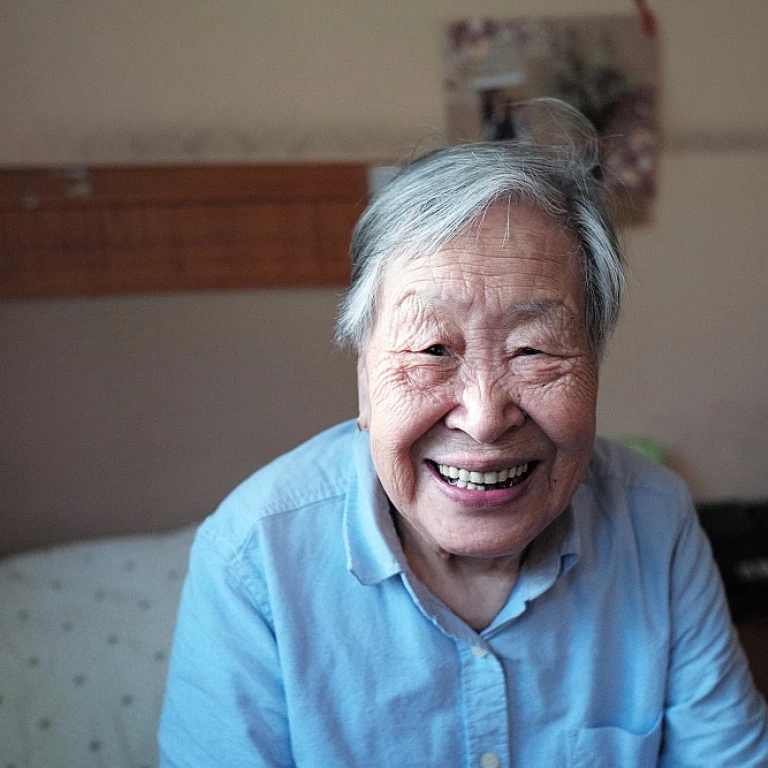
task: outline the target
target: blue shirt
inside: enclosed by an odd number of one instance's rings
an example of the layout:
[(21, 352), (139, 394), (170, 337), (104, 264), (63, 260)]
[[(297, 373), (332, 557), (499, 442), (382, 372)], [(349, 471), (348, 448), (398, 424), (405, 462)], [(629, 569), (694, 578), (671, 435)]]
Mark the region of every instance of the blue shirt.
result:
[(598, 441), (589, 468), (569, 508), (530, 545), (517, 582), (504, 608), (488, 628), (477, 634), (428, 591), (409, 571), (371, 460), (367, 437), (347, 422), (324, 433), (266, 467), (242, 484), (198, 530), (181, 602), (160, 729), (161, 767), (268, 766), (405, 768), (409, 766), (592, 766), (768, 766), (768, 714), (754, 687), (732, 629), (722, 587), (687, 491), (671, 473), (607, 442)]

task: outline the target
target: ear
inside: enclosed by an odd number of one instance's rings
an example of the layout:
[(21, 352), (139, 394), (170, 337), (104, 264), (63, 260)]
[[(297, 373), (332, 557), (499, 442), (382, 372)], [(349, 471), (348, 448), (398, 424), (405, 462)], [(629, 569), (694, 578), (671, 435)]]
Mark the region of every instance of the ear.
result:
[(359, 414), (357, 422), (360, 429), (368, 429), (370, 420), (370, 404), (368, 386), (368, 376), (363, 354), (358, 357), (357, 364), (358, 396), (358, 402)]

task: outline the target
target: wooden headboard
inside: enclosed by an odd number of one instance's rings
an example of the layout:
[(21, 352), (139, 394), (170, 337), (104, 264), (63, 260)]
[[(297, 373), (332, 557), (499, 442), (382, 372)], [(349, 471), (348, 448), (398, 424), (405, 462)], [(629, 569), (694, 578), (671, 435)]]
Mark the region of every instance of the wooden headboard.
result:
[(347, 280), (349, 234), (367, 199), (366, 165), (323, 164), (85, 167), (0, 169), (0, 299), (208, 289), (344, 285)]

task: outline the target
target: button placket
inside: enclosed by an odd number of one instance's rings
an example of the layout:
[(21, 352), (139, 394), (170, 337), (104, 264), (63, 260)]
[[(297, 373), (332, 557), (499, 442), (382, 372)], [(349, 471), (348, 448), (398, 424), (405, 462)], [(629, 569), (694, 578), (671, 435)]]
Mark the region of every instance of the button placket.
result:
[(471, 647), (471, 651), (474, 656), (479, 659), (485, 658), (490, 652), (481, 646), (475, 645)]
[(500, 660), (489, 650), (481, 645), (460, 643), (459, 650), (461, 660), (464, 718), (467, 749), (471, 765), (480, 768), (503, 768), (504, 756), (509, 754), (508, 737), (508, 709), (504, 670)]

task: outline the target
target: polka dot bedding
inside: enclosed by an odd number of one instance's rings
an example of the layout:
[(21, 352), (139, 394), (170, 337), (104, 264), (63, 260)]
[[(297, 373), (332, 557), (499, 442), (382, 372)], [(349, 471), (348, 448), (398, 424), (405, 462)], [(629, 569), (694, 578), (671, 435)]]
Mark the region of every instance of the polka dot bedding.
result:
[(154, 768), (157, 764), (156, 733), (177, 606), (195, 526), (165, 534), (124, 537), (83, 542), (24, 553), (0, 561), (0, 768)]

